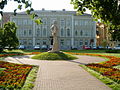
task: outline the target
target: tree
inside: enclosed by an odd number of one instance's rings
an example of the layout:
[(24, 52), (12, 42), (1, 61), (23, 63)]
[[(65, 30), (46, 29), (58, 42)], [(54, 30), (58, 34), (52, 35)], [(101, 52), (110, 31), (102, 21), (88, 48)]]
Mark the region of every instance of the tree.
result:
[(17, 13), (17, 10), (20, 10), (24, 8), (26, 9), (26, 12), (29, 16), (30, 14), (31, 19), (32, 19), (36, 22), (34, 23), (41, 24), (42, 22), (40, 18), (39, 18), (37, 14), (33, 12), (34, 10), (32, 7), (32, 2), (29, 0), (0, 0), (0, 13), (3, 17), (3, 11), (2, 11), (7, 4), (11, 1), (17, 2), (18, 3), (18, 7), (16, 7), (16, 9), (14, 11), (14, 15), (18, 14)]
[(2, 27), (0, 30), (0, 45), (3, 50), (6, 46), (7, 47), (10, 49), (11, 47), (14, 48), (19, 45), (19, 43), (18, 39), (16, 35), (16, 32), (17, 28), (14, 22), (9, 22), (5, 24), (2, 30)]
[(107, 24), (113, 25), (117, 27), (120, 27), (120, 20), (119, 22), (120, 16), (120, 5), (118, 5), (118, 0), (71, 0), (71, 2), (74, 6), (75, 10), (76, 8), (77, 10), (80, 14), (83, 14), (86, 10), (87, 9), (91, 10), (92, 16), (97, 20), (99, 19), (103, 22)]
[[(92, 16), (97, 20), (101, 20), (101, 22), (105, 23), (109, 29), (110, 30), (119, 30), (120, 32), (120, 3), (119, 5), (118, 0), (71, 0), (71, 2), (74, 6), (75, 10), (76, 8), (77, 10), (80, 14), (83, 14), (86, 10), (87, 9), (91, 10)], [(120, 34), (119, 35), (120, 37)]]

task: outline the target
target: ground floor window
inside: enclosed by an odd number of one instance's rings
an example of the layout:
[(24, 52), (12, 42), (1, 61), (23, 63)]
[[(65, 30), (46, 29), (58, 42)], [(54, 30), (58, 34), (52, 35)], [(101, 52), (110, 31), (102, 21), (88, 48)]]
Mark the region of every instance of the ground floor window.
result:
[(83, 45), (83, 41), (81, 39), (80, 41), (80, 46), (82, 46)]
[(62, 38), (60, 41), (60, 45), (63, 46), (64, 44), (64, 40)]

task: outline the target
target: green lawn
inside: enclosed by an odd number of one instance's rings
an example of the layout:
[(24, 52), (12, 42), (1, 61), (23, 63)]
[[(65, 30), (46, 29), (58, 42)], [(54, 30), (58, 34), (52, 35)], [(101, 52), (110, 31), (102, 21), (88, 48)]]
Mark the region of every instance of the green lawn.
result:
[[(68, 52), (81, 53), (88, 53), (97, 54), (106, 55), (113, 56), (120, 57), (120, 53), (106, 53), (106, 50), (63, 50), (64, 52)], [(119, 51), (120, 51), (120, 50), (119, 49)]]

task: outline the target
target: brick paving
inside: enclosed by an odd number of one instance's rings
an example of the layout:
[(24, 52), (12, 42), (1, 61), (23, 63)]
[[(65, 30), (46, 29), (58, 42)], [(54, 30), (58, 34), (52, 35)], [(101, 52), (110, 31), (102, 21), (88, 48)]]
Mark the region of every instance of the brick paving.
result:
[(79, 64), (85, 64), (95, 62), (104, 61), (104, 59), (99, 57), (83, 56), (79, 56), (78, 55), (79, 59), (68, 61), (54, 61), (40, 60), (36, 60), (30, 59), (30, 56), (20, 56), (16, 57), (9, 57), (5, 58), (5, 60), (11, 62), (15, 63), (30, 64), (35, 65), (39, 65), (39, 69), (37, 75), (37, 77), (35, 83), (35, 88), (34, 86), (33, 90), (113, 90), (111, 89), (103, 83), (91, 75), (89, 73), (79, 66)]

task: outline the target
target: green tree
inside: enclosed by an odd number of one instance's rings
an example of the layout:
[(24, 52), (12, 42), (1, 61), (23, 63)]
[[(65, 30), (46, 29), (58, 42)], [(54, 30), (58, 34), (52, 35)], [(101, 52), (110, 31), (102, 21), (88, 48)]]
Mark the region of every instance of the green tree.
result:
[[(118, 4), (118, 0), (71, 0), (71, 2), (74, 6), (75, 10), (76, 8), (79, 14), (83, 14), (86, 10), (87, 9), (91, 10), (92, 16), (97, 20), (101, 20), (101, 22), (105, 23), (109, 29), (110, 30), (117, 30), (117, 32), (120, 32), (120, 5)], [(119, 35), (120, 37), (120, 34)]]
[(3, 51), (3, 47), (4, 49), (3, 44), (3, 40), (4, 40), (3, 36), (4, 32), (3, 33), (3, 28), (0, 28), (0, 52)]
[(19, 45), (19, 42), (17, 37), (16, 34), (17, 27), (14, 22), (9, 22), (5, 24), (4, 25), (3, 29), (0, 29), (0, 36), (1, 34), (0, 39), (0, 44), (1, 48), (5, 49), (3, 48), (8, 47), (10, 50), (10, 48), (14, 48)]

